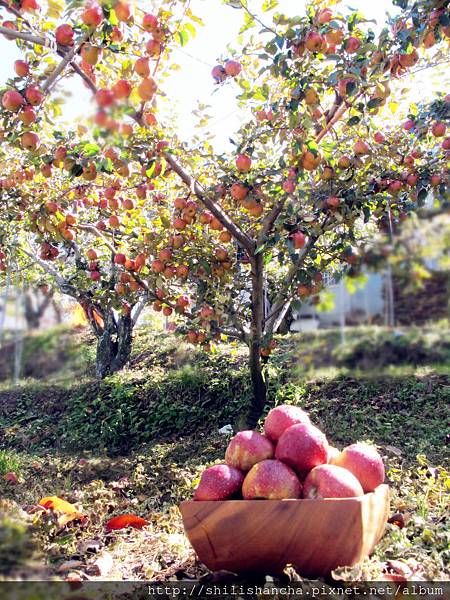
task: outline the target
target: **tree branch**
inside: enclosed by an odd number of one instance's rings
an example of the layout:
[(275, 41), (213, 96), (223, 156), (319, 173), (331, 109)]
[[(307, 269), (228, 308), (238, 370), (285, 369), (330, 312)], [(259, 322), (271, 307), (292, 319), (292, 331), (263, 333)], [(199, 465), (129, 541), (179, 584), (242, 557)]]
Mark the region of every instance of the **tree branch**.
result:
[(83, 36), (80, 41), (64, 54), (64, 56), (62, 60), (52, 73), (41, 86), (42, 91), (45, 92), (49, 91), (54, 82), (56, 81), (60, 74), (62, 74), (69, 63), (71, 63), (75, 55), (90, 35), (92, 31), (88, 30)]
[(87, 74), (80, 68), (78, 64), (73, 61), (71, 63), (70, 61), (70, 66), (74, 71), (74, 72), (82, 78), (86, 83), (91, 91), (95, 94), (98, 90), (97, 86), (95, 84)]
[(214, 331), (222, 334), (228, 337), (232, 338), (237, 339), (244, 342), (246, 341), (243, 333), (241, 333), (238, 331), (220, 327), (215, 327)]
[(259, 246), (263, 243), (266, 236), (270, 231), (276, 220), (281, 213), (284, 207), (286, 201), (286, 197), (284, 197), (278, 203), (274, 205), (272, 209), (262, 221), (262, 228), (258, 236), (257, 242), (257, 246)]
[(325, 220), (320, 232), (310, 238), (299, 254), (299, 260), (291, 265), (286, 275), (285, 280), (273, 304), (273, 308), (267, 316), (265, 320), (265, 329), (267, 333), (273, 333), (274, 327), (278, 313), (284, 308), (285, 304), (290, 299), (285, 297), (289, 290), (298, 272), (299, 268), (304, 262), (310, 251), (317, 241), (324, 230), (327, 221)]
[(0, 0), (0, 7), (3, 7), (9, 12), (18, 18), (20, 18), (27, 26), (31, 28), (31, 25), (29, 21), (16, 9), (7, 2), (4, 0)]
[(7, 37), (15, 39), (19, 39), (35, 44), (55, 50), (57, 50), (56, 42), (54, 42), (43, 37), (37, 36), (33, 34), (28, 33), (14, 30), (6, 27), (0, 26), (0, 34), (3, 34)]
[(250, 255), (254, 255), (255, 246), (255, 242), (233, 222), (229, 216), (222, 210), (218, 204), (206, 195), (203, 188), (178, 162), (170, 153), (166, 153), (165, 156), (167, 161), (173, 170), (184, 182), (196, 196), (222, 224), (231, 234), (247, 251)]
[(105, 244), (110, 251), (115, 254), (116, 250), (113, 245), (112, 246), (109, 242), (94, 225), (77, 225), (76, 228), (79, 229), (91, 232), (92, 233), (97, 237), (101, 239)]

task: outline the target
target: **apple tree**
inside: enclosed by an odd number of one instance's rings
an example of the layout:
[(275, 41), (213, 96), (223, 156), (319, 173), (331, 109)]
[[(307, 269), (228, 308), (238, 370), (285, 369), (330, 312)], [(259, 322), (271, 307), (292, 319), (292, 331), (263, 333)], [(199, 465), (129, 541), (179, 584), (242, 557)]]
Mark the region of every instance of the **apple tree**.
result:
[[(326, 274), (358, 269), (363, 248), (385, 226), (422, 207), (432, 187), (437, 202), (445, 201), (447, 192), (449, 97), (438, 91), (430, 102), (407, 104), (402, 91), (415, 70), (429, 68), (448, 59), (449, 16), (444, 1), (397, 2), (401, 10), (378, 34), (357, 10), (344, 14), (317, 1), (308, 6), (304, 15), (291, 18), (273, 12), (278, 2), (264, 2), (262, 8), (273, 21), (268, 25), (241, 0), (224, 2), (244, 13), (240, 52), (214, 67), (212, 75), (218, 86), (235, 85), (239, 103), (249, 111), (249, 119), (233, 137), (234, 154), (217, 154), (206, 139), (188, 145), (170, 128), (162, 106), (164, 76), (172, 66), (171, 50), (178, 44), (184, 45), (201, 20), (190, 11), (189, 2), (162, 3), (156, 14), (134, 13), (128, 3), (70, 4), (65, 17), (39, 13), (38, 8), (2, 4), (12, 17), (0, 30), (27, 52), (2, 94), (2, 125), (5, 153), (16, 153), (26, 175), (20, 183), (14, 174), (2, 179), (2, 196), (9, 202), (8, 219), (14, 234), (5, 244), (37, 262), (62, 290), (82, 303), (98, 338), (97, 372), (102, 376), (124, 366), (130, 354), (133, 326), (146, 303), (167, 315), (177, 314), (187, 340), (209, 349), (213, 342), (232, 337), (247, 344), (254, 397), (250, 420), (254, 422), (265, 408), (267, 389), (263, 365), (276, 345), (273, 337), (293, 302), (316, 301)], [(96, 113), (84, 123), (65, 132), (52, 124), (59, 107), (51, 92), (59, 77), (80, 76), (95, 96)], [(43, 69), (42, 55), (51, 67)]]

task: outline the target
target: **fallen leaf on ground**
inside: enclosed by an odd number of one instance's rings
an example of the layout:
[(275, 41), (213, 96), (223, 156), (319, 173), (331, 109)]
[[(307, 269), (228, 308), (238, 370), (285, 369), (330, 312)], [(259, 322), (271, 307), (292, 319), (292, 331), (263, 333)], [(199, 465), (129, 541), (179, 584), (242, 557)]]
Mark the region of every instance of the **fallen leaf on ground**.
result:
[(115, 530), (119, 530), (128, 527), (132, 527), (137, 529), (141, 529), (145, 526), (151, 524), (146, 520), (133, 514), (125, 514), (115, 517), (111, 518), (106, 524), (106, 528), (108, 531)]
[(402, 529), (405, 525), (405, 521), (402, 513), (396, 513), (388, 519), (388, 523), (395, 525), (399, 528)]
[(88, 518), (77, 510), (78, 509), (72, 504), (56, 496), (51, 497), (45, 497), (39, 501), (39, 505), (45, 509), (50, 510), (56, 513), (61, 513), (57, 520), (59, 525), (62, 527), (73, 521), (78, 520), (84, 521)]
[(78, 512), (77, 508), (72, 504), (56, 496), (46, 497), (41, 499), (38, 504), (47, 509), (68, 514)]

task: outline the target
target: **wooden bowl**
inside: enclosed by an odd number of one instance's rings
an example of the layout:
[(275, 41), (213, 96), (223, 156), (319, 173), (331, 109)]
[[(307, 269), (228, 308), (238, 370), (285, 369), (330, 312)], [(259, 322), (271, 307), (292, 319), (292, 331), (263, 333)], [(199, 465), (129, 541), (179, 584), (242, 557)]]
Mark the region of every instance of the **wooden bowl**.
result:
[(200, 560), (212, 571), (225, 570), (238, 574), (256, 573), (267, 574), (281, 573), (287, 564), (293, 565), (301, 575), (310, 578), (326, 575), (339, 566), (352, 566), (371, 553), (383, 534), (389, 511), (389, 487), (383, 483), (373, 492), (357, 498), (306, 500), (271, 500), (185, 501), (180, 507), (186, 534)]

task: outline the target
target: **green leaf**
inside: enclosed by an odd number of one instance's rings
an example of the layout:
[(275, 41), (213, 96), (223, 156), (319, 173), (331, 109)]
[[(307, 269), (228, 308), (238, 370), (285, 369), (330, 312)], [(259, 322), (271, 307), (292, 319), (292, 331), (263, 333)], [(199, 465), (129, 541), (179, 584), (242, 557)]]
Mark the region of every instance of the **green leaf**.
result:
[(359, 116), (354, 116), (349, 119), (348, 118), (347, 124), (348, 126), (352, 126), (357, 125), (360, 121), (361, 120)]
[(189, 35), (187, 31), (185, 30), (181, 30), (177, 32), (180, 41), (180, 45), (183, 47), (184, 46), (188, 43), (189, 39)]

